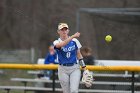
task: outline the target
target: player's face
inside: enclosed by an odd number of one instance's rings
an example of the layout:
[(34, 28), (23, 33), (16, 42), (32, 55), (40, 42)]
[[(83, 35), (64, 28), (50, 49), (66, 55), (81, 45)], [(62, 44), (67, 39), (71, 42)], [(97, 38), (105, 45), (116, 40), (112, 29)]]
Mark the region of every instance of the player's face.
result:
[(54, 54), (55, 51), (53, 46), (50, 46), (49, 49), (50, 54)]
[(68, 36), (69, 30), (69, 29), (65, 27), (60, 30), (58, 32), (61, 38), (62, 37)]

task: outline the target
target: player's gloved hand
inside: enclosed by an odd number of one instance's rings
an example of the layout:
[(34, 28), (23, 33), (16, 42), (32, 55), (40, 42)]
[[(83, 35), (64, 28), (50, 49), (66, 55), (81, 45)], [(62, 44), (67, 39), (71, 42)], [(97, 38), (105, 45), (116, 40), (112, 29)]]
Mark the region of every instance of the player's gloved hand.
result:
[(94, 80), (92, 73), (89, 72), (89, 70), (85, 70), (83, 73), (82, 81), (85, 85), (85, 86), (89, 88), (90, 87), (91, 87)]

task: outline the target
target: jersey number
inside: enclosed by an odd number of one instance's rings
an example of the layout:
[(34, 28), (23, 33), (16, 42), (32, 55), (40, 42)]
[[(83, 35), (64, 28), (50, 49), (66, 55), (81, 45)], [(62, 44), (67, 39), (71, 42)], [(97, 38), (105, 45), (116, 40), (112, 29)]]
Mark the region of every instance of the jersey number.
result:
[(70, 52), (67, 52), (66, 55), (67, 58), (69, 58), (71, 54)]

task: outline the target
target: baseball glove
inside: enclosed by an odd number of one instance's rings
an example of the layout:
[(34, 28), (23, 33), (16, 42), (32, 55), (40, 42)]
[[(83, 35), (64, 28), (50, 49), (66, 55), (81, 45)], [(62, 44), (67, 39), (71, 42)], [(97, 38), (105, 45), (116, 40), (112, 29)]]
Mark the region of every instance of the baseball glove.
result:
[(89, 72), (89, 70), (85, 70), (83, 73), (82, 81), (85, 85), (85, 86), (89, 88), (90, 87), (91, 87), (94, 80), (92, 73)]

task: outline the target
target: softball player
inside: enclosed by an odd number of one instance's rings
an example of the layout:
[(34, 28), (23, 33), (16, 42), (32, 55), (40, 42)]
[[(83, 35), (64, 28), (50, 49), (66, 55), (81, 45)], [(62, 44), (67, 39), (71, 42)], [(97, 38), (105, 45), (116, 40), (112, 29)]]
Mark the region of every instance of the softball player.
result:
[(80, 33), (78, 32), (71, 36), (68, 36), (69, 30), (69, 28), (67, 24), (65, 23), (60, 23), (58, 26), (58, 31), (57, 31), (60, 37), (61, 38), (59, 38), (53, 42), (55, 50), (57, 51), (59, 63), (58, 70), (58, 75), (62, 89), (63, 89), (63, 93), (78, 93), (79, 85), (81, 74), (81, 73), (80, 67), (81, 65), (84, 70), (85, 68), (86, 67), (81, 54), (80, 49), (82, 47), (80, 43), (76, 38), (78, 38), (80, 35)]

